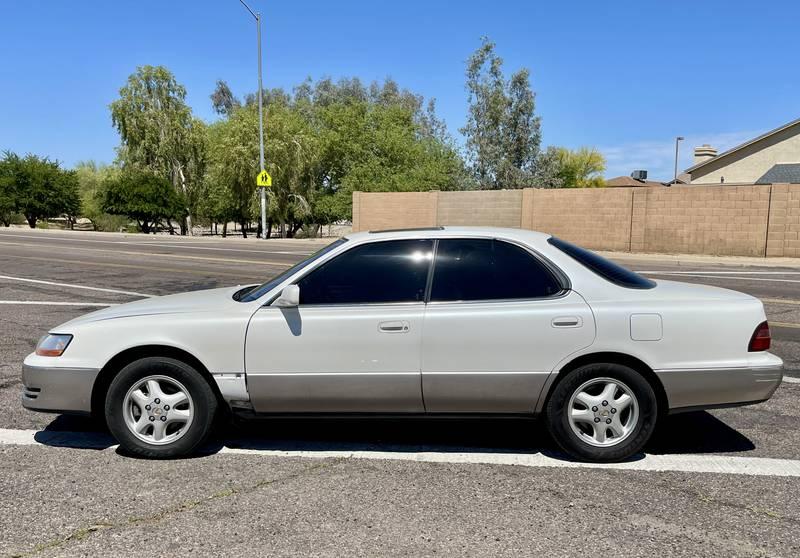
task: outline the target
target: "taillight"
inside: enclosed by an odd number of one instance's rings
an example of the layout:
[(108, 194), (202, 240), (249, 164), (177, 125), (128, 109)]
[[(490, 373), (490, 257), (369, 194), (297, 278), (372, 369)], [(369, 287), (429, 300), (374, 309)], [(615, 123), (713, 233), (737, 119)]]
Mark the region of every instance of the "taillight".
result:
[(771, 340), (769, 327), (767, 320), (757, 326), (751, 338), (748, 348), (748, 352), (764, 351), (770, 349)]

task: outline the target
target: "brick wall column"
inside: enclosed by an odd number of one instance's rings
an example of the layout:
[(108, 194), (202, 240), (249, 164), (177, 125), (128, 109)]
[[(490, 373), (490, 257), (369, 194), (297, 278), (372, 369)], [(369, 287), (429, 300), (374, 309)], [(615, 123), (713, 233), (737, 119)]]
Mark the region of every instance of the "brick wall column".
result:
[(352, 197), (352, 228), (353, 232), (359, 232), (360, 230), (361, 218), (360, 214), (361, 204), (361, 191), (354, 191)]
[(439, 223), (438, 209), (439, 191), (437, 190), (433, 190), (428, 192), (429, 199), (430, 215), (430, 226), (437, 226)]
[(536, 189), (532, 188), (526, 188), (522, 190), (522, 204), (520, 218), (520, 228), (529, 230), (533, 230), (533, 207)]
[(631, 188), (631, 193), (632, 197), (631, 204), (630, 244), (629, 249), (630, 252), (645, 252), (645, 234), (648, 192), (648, 188)]
[(786, 255), (785, 251), (788, 206), (790, 193), (788, 184), (773, 184), (771, 188), (769, 206), (769, 211), (766, 239), (766, 257), (781, 257)]

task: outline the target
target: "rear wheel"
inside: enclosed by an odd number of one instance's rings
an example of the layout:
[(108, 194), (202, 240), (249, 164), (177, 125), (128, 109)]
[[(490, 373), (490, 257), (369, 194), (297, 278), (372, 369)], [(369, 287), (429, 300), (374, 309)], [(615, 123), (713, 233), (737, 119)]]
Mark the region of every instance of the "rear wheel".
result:
[(173, 458), (191, 453), (207, 440), (212, 430), (217, 409), (217, 400), (207, 381), (193, 367), (175, 359), (160, 357), (148, 357), (127, 365), (112, 381), (106, 396), (105, 409), (106, 420), (111, 432), (125, 449), (134, 454), (154, 458)]
[(546, 408), (546, 419), (549, 431), (561, 448), (575, 458), (588, 461), (607, 462), (623, 460), (640, 451), (650, 438), (655, 427), (658, 411), (656, 397), (651, 385), (641, 374), (626, 366), (608, 363), (585, 365), (569, 372), (556, 386)]

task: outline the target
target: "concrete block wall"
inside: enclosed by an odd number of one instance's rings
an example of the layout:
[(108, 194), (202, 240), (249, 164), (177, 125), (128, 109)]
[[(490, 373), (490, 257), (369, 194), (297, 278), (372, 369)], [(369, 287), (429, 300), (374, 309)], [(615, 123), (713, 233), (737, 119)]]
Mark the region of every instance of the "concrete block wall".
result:
[(473, 225), (477, 223), (488, 226), (520, 228), (523, 190), (500, 190), (498, 191), (468, 191), (438, 192), (437, 220), (436, 225)]
[(397, 228), (429, 227), (436, 225), (438, 192), (407, 192), (383, 193), (353, 192), (353, 231), (377, 230)]
[(626, 251), (630, 249), (632, 189), (626, 188), (612, 189), (533, 189), (532, 214), (528, 228), (551, 234), (591, 249)]
[(669, 188), (565, 189), (561, 190), (533, 189), (494, 191), (374, 193), (355, 192), (353, 198), (353, 231), (444, 225), (476, 225), (521, 228), (543, 231), (594, 249), (619, 251), (724, 255), (800, 257), (800, 185), (776, 184), (772, 185), (704, 186), (677, 186)]
[(648, 189), (644, 220), (644, 252), (663, 253), (689, 253), (721, 255), (764, 256), (766, 249), (766, 232), (771, 186), (679, 186), (670, 188)]
[(769, 210), (768, 229), (766, 255), (781, 257), (800, 257), (800, 189), (796, 185), (780, 184), (774, 184), (772, 188)]

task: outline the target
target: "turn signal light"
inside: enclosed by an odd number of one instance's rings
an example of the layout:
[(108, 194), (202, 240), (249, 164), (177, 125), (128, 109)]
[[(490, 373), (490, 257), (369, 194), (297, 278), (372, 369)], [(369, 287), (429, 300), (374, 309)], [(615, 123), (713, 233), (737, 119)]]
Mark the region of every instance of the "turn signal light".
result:
[(42, 356), (56, 357), (61, 356), (64, 351), (67, 347), (72, 339), (72, 335), (65, 335), (51, 334), (43, 337), (38, 344), (35, 351), (37, 355)]
[(757, 326), (751, 338), (748, 348), (749, 352), (765, 351), (770, 348), (771, 340), (770, 332), (768, 322), (765, 321)]

